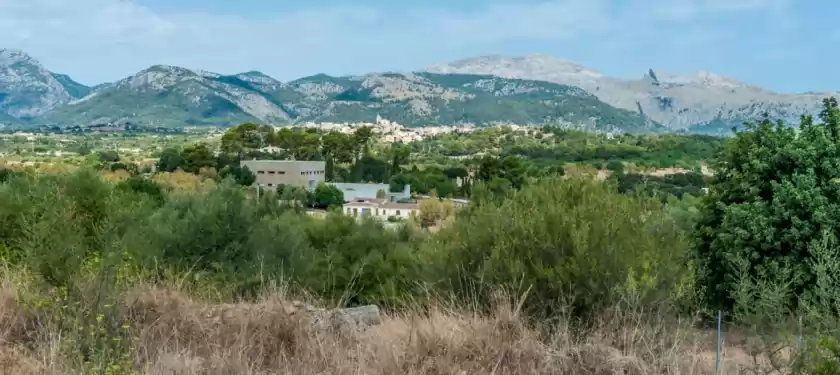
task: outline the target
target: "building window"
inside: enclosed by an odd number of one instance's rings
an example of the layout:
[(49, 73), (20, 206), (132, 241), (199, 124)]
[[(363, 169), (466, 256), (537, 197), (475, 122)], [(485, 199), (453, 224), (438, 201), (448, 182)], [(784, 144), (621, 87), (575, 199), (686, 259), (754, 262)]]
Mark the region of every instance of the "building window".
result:
[(375, 211), (375, 215), (378, 216), (379, 216), (379, 211), (378, 207)]
[(358, 210), (357, 208), (353, 208), (353, 216), (358, 216)]
[(276, 173), (275, 171), (268, 171), (268, 174), (272, 175)]
[(268, 187), (272, 187), (274, 185), (270, 183), (267, 184)]
[(262, 170), (256, 172), (259, 174), (265, 174), (265, 171), (260, 171)]
[(400, 215), (400, 210), (396, 210), (396, 216), (400, 216), (401, 214)]

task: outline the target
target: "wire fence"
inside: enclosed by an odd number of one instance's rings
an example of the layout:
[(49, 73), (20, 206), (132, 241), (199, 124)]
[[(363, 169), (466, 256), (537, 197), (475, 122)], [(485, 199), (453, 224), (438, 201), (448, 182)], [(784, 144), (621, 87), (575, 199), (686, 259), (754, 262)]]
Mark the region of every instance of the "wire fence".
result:
[[(715, 325), (716, 327), (715, 362), (714, 375), (721, 375), (723, 355), (723, 312), (719, 310), (717, 313)], [(803, 323), (801, 315), (798, 319), (798, 327), (795, 348), (797, 352), (801, 352), (804, 343), (803, 338)]]

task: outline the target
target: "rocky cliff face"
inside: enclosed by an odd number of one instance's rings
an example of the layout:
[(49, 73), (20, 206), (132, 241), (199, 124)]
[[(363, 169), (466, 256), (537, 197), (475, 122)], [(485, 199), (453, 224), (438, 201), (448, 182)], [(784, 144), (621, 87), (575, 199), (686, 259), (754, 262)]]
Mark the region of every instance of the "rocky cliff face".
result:
[(607, 76), (596, 70), (565, 60), (544, 55), (530, 55), (525, 57), (487, 56), (467, 59), (428, 67), (426, 71), (440, 73), (488, 74), (506, 77), (547, 81), (579, 87), (595, 95), (603, 101), (616, 107), (637, 112), (672, 129), (681, 129), (714, 131), (728, 128), (767, 113), (772, 117), (794, 122), (798, 121), (800, 115), (817, 113), (822, 99), (838, 93), (819, 93), (787, 94), (773, 92), (726, 77), (707, 72), (679, 75), (651, 70), (639, 79), (629, 80)]
[(23, 52), (14, 50), (0, 49), (0, 111), (17, 118), (34, 118), (50, 111), (70, 101), (73, 97), (59, 80), (58, 80), (38, 62)]

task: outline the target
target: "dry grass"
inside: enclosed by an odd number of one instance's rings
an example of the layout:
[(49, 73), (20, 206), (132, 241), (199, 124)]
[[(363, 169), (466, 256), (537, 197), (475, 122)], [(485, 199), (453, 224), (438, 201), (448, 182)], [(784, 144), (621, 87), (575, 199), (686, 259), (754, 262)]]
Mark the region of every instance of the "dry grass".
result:
[[(133, 352), (135, 373), (159, 375), (238, 374), (605, 374), (713, 374), (714, 350), (710, 335), (674, 326), (635, 324), (620, 313), (605, 317), (591, 334), (574, 340), (566, 329), (556, 329), (554, 334), (541, 334), (525, 326), (512, 306), (501, 305), (494, 314), (488, 316), (439, 308), (423, 313), (418, 311), (386, 316), (382, 324), (354, 334), (310, 332), (304, 322), (306, 312), (291, 308), (282, 292), (268, 293), (257, 303), (211, 304), (200, 302), (182, 293), (160, 288), (144, 287), (124, 295), (121, 310), (131, 324), (137, 343)], [(62, 340), (66, 340), (61, 332), (43, 331), (45, 326), (28, 321), (34, 314), (19, 303), (16, 291), (7, 283), (0, 291), (0, 374), (56, 374), (77, 373), (73, 367), (75, 360), (61, 356)], [(724, 374), (734, 374), (750, 360), (732, 353), (730, 346)]]

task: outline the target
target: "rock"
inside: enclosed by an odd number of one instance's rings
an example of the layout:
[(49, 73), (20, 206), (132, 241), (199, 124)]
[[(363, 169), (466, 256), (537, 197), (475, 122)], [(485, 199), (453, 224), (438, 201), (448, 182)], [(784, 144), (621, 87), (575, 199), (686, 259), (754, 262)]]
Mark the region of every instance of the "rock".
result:
[(317, 333), (323, 333), (328, 332), (346, 335), (352, 335), (363, 331), (372, 326), (381, 323), (381, 315), (378, 306), (374, 305), (356, 307), (314, 312), (308, 328)]

